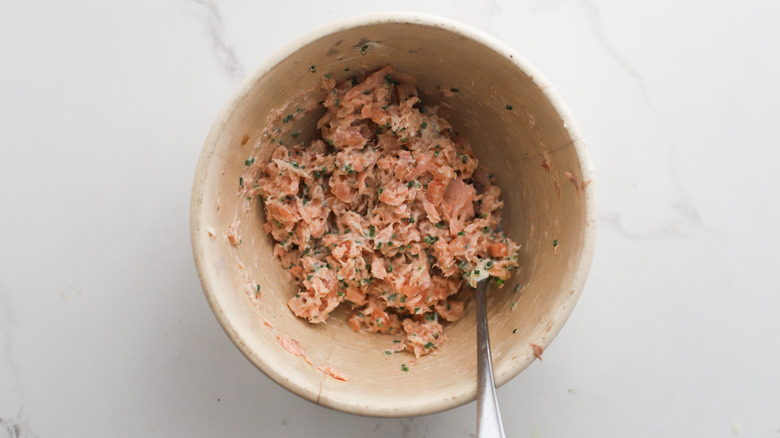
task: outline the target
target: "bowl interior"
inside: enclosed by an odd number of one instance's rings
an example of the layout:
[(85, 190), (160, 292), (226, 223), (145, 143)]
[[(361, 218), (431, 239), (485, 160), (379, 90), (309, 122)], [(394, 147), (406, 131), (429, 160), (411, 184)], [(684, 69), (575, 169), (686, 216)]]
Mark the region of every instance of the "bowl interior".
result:
[[(385, 354), (392, 342), (389, 336), (352, 331), (346, 323), (346, 315), (337, 310), (325, 324), (312, 325), (294, 316), (285, 303), (297, 290), (278, 260), (272, 257), (272, 239), (262, 231), (263, 215), (260, 200), (249, 201), (239, 193), (239, 181), (249, 157), (266, 160), (280, 139), (287, 143), (313, 138), (323, 92), (317, 87), (323, 74), (342, 79), (389, 63), (415, 78), (424, 103), (437, 102), (439, 86), (459, 90), (441, 102), (451, 107), (451, 125), (467, 138), (479, 160), (491, 170), (503, 192), (502, 224), (506, 233), (520, 245), (520, 270), (500, 289), (491, 286), (488, 292), (489, 320), (496, 379), (499, 386), (517, 374), (534, 359), (532, 344), (547, 346), (569, 314), (579, 294), (590, 261), (593, 209), (591, 175), (580, 139), (549, 85), (511, 51), (483, 35), (441, 20), (383, 18), (353, 23), (318, 33), (289, 48), (247, 80), (217, 120), (205, 144), (194, 185), (192, 211), (193, 246), (201, 280), (209, 302), (223, 327), (242, 352), (268, 376), (300, 395), (325, 406), (360, 414), (386, 416), (420, 415), (447, 409), (474, 399), (476, 384), (474, 305), (470, 302), (462, 319), (446, 328), (449, 341), (437, 352), (415, 361), (410, 353)], [(234, 248), (225, 237), (232, 223), (237, 229), (242, 243)], [(343, 375), (346, 382), (327, 374)]]

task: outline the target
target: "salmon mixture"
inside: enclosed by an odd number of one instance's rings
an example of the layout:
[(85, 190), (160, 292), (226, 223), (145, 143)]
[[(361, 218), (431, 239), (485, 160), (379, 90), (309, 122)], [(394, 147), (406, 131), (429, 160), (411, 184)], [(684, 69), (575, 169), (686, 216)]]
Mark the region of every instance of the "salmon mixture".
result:
[(327, 96), (322, 103), (326, 111), (317, 124), (321, 137), (311, 142), (277, 147), (267, 163), (258, 163), (256, 178), (252, 185), (262, 197), (266, 216), (264, 228), (276, 241), (274, 252), (293, 276), (300, 291), (287, 303), (294, 314), (313, 323), (323, 323), (339, 305), (347, 312), (351, 329), (395, 335), (395, 351), (406, 349), (417, 357), (435, 351), (446, 339), (442, 324), (457, 320), (462, 314), (467, 293), (458, 293), (464, 281), (474, 287), (478, 281), (491, 276), (500, 287), (518, 267), (517, 244), (498, 231), (500, 191), (463, 138), (454, 133), (440, 106), (422, 106), (416, 87), (400, 80), (390, 64), (363, 77), (338, 82), (326, 74), (320, 82)]

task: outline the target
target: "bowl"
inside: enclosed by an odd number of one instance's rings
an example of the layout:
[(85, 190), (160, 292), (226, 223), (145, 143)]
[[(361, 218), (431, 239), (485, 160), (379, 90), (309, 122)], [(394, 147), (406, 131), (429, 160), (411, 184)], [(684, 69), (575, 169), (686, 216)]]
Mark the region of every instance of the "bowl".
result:
[[(246, 78), (221, 111), (207, 136), (194, 178), (191, 205), (191, 235), (194, 257), (205, 295), (221, 326), (243, 354), (266, 375), (296, 394), (318, 404), (349, 413), (388, 417), (415, 416), (446, 410), (474, 400), (476, 392), (475, 307), (469, 302), (462, 318), (445, 329), (449, 340), (442, 348), (417, 360), (409, 353), (386, 354), (389, 337), (350, 329), (345, 314), (337, 311), (323, 324), (311, 324), (293, 315), (286, 303), (298, 290), (277, 258), (272, 257), (273, 241), (263, 230), (262, 200), (248, 199), (239, 190), (248, 157), (267, 160), (275, 145), (270, 140), (294, 133), (305, 141), (315, 136), (319, 82), (325, 73), (339, 80), (389, 64), (415, 77), (424, 101), (440, 99), (439, 87), (454, 91), (441, 99), (451, 108), (451, 124), (469, 141), (478, 159), (490, 168), (503, 193), (502, 223), (505, 233), (520, 244), (520, 267), (504, 287), (488, 289), (488, 313), (496, 383), (503, 385), (531, 364), (561, 329), (581, 293), (591, 262), (595, 235), (596, 206), (592, 170), (580, 132), (562, 101), (542, 75), (510, 48), (490, 36), (462, 24), (435, 16), (405, 13), (380, 13), (342, 20), (312, 32), (286, 46)], [(277, 136), (272, 127), (284, 126), (284, 132)]]

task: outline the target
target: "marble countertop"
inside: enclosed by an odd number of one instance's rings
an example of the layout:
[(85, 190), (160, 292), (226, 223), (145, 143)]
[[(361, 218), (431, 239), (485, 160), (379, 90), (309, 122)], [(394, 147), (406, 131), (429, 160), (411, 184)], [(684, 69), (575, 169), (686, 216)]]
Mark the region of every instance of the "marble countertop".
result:
[[(199, 0), (127, 2), (6, 2), (0, 17), (0, 438), (113, 436), (264, 437), (475, 437), (475, 404), (434, 415), (403, 419), (364, 418), (331, 411), (295, 396), (263, 375), (233, 346), (216, 321), (203, 296), (192, 259), (188, 223), (191, 181), (203, 140), (220, 107), (245, 74), (290, 40), (321, 24), (358, 13), (383, 10), (388, 4), (362, 5), (343, 1), (302, 3)], [(392, 8), (438, 14), (483, 29), (516, 49), (547, 76), (569, 106), (587, 140), (598, 183), (600, 232), (590, 278), (569, 322), (539, 361), (498, 391), (508, 437), (780, 436), (780, 274), (776, 251), (780, 243), (777, 165), (780, 151), (775, 142), (780, 92), (780, 58), (778, 54), (780, 3), (774, 1), (716, 2), (696, 1), (624, 2), (612, 0), (401, 1)]]

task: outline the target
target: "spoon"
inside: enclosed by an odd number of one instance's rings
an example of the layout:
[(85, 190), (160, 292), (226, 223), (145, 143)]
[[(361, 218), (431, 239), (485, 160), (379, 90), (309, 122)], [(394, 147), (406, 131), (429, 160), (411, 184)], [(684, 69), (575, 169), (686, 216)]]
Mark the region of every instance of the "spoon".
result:
[(492, 438), (496, 437), (505, 438), (493, 375), (487, 319), (486, 302), (486, 290), (489, 277), (478, 282), (476, 289), (477, 321), (477, 365), (478, 377), (477, 400), (477, 438)]

